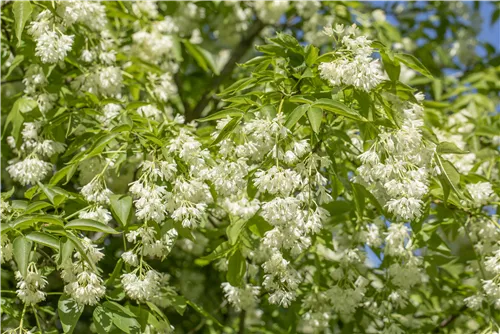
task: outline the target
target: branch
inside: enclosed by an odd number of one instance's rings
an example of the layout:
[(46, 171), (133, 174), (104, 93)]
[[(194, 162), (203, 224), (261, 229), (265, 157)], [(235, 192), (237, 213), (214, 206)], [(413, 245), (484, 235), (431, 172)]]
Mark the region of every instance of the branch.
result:
[(200, 117), (203, 111), (213, 97), (212, 97), (211, 93), (217, 90), (220, 84), (230, 77), (237, 64), (246, 53), (253, 43), (253, 41), (260, 33), (265, 26), (258, 18), (250, 29), (246, 37), (242, 39), (238, 45), (233, 51), (230, 58), (222, 70), (219, 76), (215, 77), (205, 92), (201, 96), (200, 100), (193, 109), (193, 110), (186, 114), (186, 123)]
[(457, 312), (451, 315), (447, 318), (442, 321), (439, 325), (439, 326), (435, 328), (433, 332), (436, 333), (440, 332), (442, 329), (450, 324), (464, 312), (467, 308), (466, 304), (465, 306), (464, 304)]
[(240, 312), (240, 316), (239, 329), (238, 334), (244, 334), (245, 332), (245, 324), (246, 312), (247, 311), (243, 310)]

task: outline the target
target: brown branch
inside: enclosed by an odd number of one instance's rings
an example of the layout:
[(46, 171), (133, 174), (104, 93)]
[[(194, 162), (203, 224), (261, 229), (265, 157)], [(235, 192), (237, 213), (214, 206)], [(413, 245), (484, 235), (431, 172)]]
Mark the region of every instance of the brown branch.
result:
[(457, 312), (451, 315), (447, 318), (442, 321), (439, 325), (439, 326), (435, 328), (433, 332), (436, 333), (440, 332), (442, 329), (450, 324), (464, 312), (467, 308), (466, 304), (465, 306), (464, 304)]
[(213, 79), (206, 91), (202, 94), (200, 99), (192, 111), (186, 114), (186, 123), (200, 117), (203, 111), (213, 97), (212, 92), (217, 90), (220, 85), (228, 78), (230, 77), (237, 64), (252, 45), (253, 41), (260, 33), (265, 26), (261, 21), (257, 19), (244, 38), (240, 42), (233, 51), (230, 58), (222, 70), (220, 74)]

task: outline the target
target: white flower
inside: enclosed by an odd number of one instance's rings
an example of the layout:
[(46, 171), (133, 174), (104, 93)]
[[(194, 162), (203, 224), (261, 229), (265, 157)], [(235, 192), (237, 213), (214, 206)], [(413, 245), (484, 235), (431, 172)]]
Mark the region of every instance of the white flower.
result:
[(94, 59), (94, 56), (92, 52), (86, 49), (84, 49), (81, 54), (80, 59), (85, 62), (87, 63), (91, 63)]
[(283, 198), (277, 197), (272, 200), (262, 205), (262, 211), (260, 214), (266, 221), (273, 225), (279, 225), (288, 224), (295, 220), (299, 217), (299, 213), (301, 202), (297, 199), (293, 197), (289, 197)]
[(274, 166), (272, 168), (266, 171), (260, 170), (255, 173), (255, 177), (254, 183), (257, 188), (262, 192), (267, 192), (271, 194), (279, 194), (283, 196), (287, 196), (288, 195), (302, 184), (302, 179), (299, 174), (294, 171), (289, 169), (281, 170), (278, 167)]
[(268, 24), (273, 24), (277, 23), (283, 14), (285, 13), (289, 6), (289, 1), (279, 0), (273, 1), (257, 1), (253, 2), (254, 7), (260, 20)]
[(495, 196), (491, 183), (487, 182), (479, 182), (474, 184), (467, 184), (466, 187), (472, 198), (475, 207), (480, 207), (484, 205), (488, 205), (492, 201), (494, 200)]
[(106, 289), (101, 278), (93, 272), (87, 271), (83, 271), (77, 274), (76, 280), (66, 285), (64, 289), (64, 292), (70, 295), (77, 303), (85, 305), (96, 305), (99, 301), (105, 294)]
[(34, 263), (30, 263), (27, 269), (26, 277), (23, 277), (19, 271), (16, 271), (15, 275), (18, 282), (16, 286), (18, 288), (16, 292), (18, 297), (25, 303), (29, 305), (37, 304), (41, 301), (45, 300), (46, 295), (42, 290), (47, 285), (47, 281), (45, 277), (38, 273), (38, 271)]
[(105, 28), (107, 21), (105, 7), (100, 2), (90, 1), (80, 1), (63, 1), (58, 3), (57, 11), (67, 25), (71, 25), (77, 22), (85, 25), (95, 31), (99, 31)]
[(485, 266), (486, 269), (496, 275), (500, 275), (500, 249), (499, 249), (495, 251), (493, 256), (486, 257)]
[(38, 181), (42, 181), (49, 173), (52, 169), (52, 164), (38, 159), (34, 157), (32, 158), (26, 158), (26, 159), (9, 166), (6, 168), (12, 178), (16, 181), (20, 183), (25, 186), (29, 184), (34, 184)]
[(79, 218), (84, 219), (89, 219), (101, 222), (101, 223), (106, 224), (111, 220), (111, 215), (109, 211), (101, 206), (97, 206), (88, 210), (81, 211), (79, 214)]
[(81, 189), (81, 193), (88, 202), (100, 204), (109, 204), (109, 196), (112, 194), (110, 190), (106, 188), (103, 181), (99, 179), (94, 179), (86, 185)]
[(386, 203), (386, 207), (389, 212), (394, 214), (398, 216), (407, 221), (411, 221), (421, 216), (423, 203), (421, 200), (414, 198), (406, 198), (405, 197), (398, 199), (392, 199)]
[(229, 282), (225, 282), (220, 285), (224, 291), (226, 299), (228, 300), (230, 304), (234, 306), (237, 311), (242, 310), (247, 310), (251, 308), (255, 307), (258, 300), (258, 296), (260, 291), (259, 287), (247, 284), (240, 288), (238, 287), (233, 287)]
[(151, 105), (146, 105), (148, 106), (143, 106), (138, 108), (137, 110), (138, 114), (142, 116), (147, 118), (151, 118), (157, 121), (161, 121), (163, 116), (161, 111), (155, 107)]
[(143, 16), (144, 15), (150, 18), (155, 18), (158, 16), (158, 12), (157, 8), (156, 1), (146, 0), (148, 1), (137, 1), (133, 3), (132, 8), (133, 11), (135, 15), (139, 16)]
[(128, 297), (132, 299), (136, 300), (140, 302), (145, 302), (150, 301), (159, 293), (160, 285), (160, 276), (157, 272), (153, 270), (149, 270), (145, 276), (138, 277), (137, 275), (133, 273), (123, 274), (121, 277), (121, 281), (124, 289)]
[(38, 37), (35, 50), (35, 55), (40, 57), (42, 62), (47, 63), (55, 63), (59, 61), (63, 61), (69, 51), (71, 50), (74, 36), (72, 35), (66, 35), (62, 34), (60, 35), (54, 31), (47, 30)]
[(132, 266), (137, 266), (139, 263), (137, 254), (131, 251), (123, 252), (121, 256), (124, 262)]
[[(1, 236), (0, 243), (0, 250), (1, 262), (2, 264), (6, 262), (11, 260), (13, 255), (13, 246), (6, 234), (2, 234)], [(7, 212), (4, 212), (5, 203), (2, 199), (2, 211), (1, 215), (3, 221), (4, 218), (4, 214)]]
[(382, 243), (382, 239), (380, 236), (380, 234), (378, 226), (374, 224), (371, 224), (367, 226), (366, 239), (366, 244), (371, 247), (380, 247)]
[(483, 307), (482, 306), (484, 299), (485, 298), (481, 295), (477, 294), (478, 295), (473, 295), (464, 299), (464, 303), (468, 306), (467, 307), (473, 310), (478, 310)]

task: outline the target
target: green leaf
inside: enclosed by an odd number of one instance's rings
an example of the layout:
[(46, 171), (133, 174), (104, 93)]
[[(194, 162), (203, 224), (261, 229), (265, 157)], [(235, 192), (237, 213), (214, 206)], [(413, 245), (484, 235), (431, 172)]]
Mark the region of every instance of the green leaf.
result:
[(63, 264), (66, 260), (70, 259), (72, 254), (75, 247), (74, 243), (66, 237), (63, 237), (59, 239), (59, 253), (57, 259), (57, 264), (59, 265)]
[(93, 314), (93, 318), (94, 324), (98, 333), (101, 334), (108, 334), (110, 333), (113, 326), (112, 319), (110, 313), (105, 310), (102, 306), (97, 306), (94, 311)]
[(75, 219), (77, 220), (72, 220), (72, 221), (65, 225), (65, 229), (74, 229), (87, 231), (100, 232), (111, 234), (118, 234), (119, 232), (112, 228), (100, 222), (94, 220), (86, 219)]
[(113, 271), (109, 277), (105, 282), (105, 284), (108, 284), (114, 282), (115, 279), (119, 277), (122, 271), (123, 264), (123, 260), (124, 259), (120, 258), (117, 263)]
[(216, 66), (212, 55), (206, 50), (197, 45), (191, 43), (187, 40), (182, 40), (189, 54), (191, 54), (200, 67), (206, 72), (210, 69), (214, 74), (219, 75), (219, 72)]
[(170, 323), (167, 317), (161, 310), (159, 307), (151, 302), (146, 302), (146, 303), (150, 309), (158, 315), (163, 321), (169, 325), (170, 325)]
[(130, 317), (136, 317), (136, 316), (133, 312), (121, 305), (115, 302), (111, 301), (106, 301), (101, 305), (108, 309), (118, 312), (124, 313), (124, 314), (129, 316)]
[(228, 264), (228, 271), (226, 277), (228, 282), (233, 286), (238, 287), (242, 284), (242, 280), (246, 272), (246, 260), (238, 249), (229, 259)]
[(454, 143), (448, 142), (442, 142), (437, 146), (436, 151), (441, 154), (465, 154), (469, 152), (464, 151), (457, 147)]
[(312, 128), (315, 133), (319, 133), (323, 117), (323, 113), (322, 109), (315, 107), (310, 107), (307, 112), (309, 121)]
[(15, 1), (13, 5), (13, 10), (15, 22), (15, 34), (18, 40), (17, 46), (19, 47), (21, 43), (21, 38), (26, 22), (30, 18), (32, 11), (32, 7), (29, 1)]
[(24, 55), (16, 55), (16, 56), (11, 63), (11, 64), (4, 78), (5, 79), (7, 79), (18, 66), (22, 63), (24, 59)]
[(64, 333), (68, 333), (68, 334), (72, 333), (84, 309), (84, 305), (80, 305), (74, 300), (66, 294), (62, 294), (58, 302), (58, 312), (59, 318), (61, 322), (62, 328)]
[(187, 304), (185, 298), (181, 296), (175, 296), (173, 297), (172, 298), (172, 304), (177, 312), (178, 313), (182, 316), (184, 313), (187, 306)]
[(425, 76), (431, 79), (433, 79), (432, 75), (426, 67), (415, 57), (413, 55), (401, 53), (397, 53), (394, 55), (396, 59), (403, 63), (410, 68), (414, 70), (419, 72)]
[(242, 118), (242, 116), (238, 117), (235, 117), (225, 125), (225, 126), (220, 132), (218, 136), (210, 145), (213, 146), (219, 143), (226, 138), (232, 133), (239, 123)]
[(229, 243), (232, 245), (236, 244), (237, 241), (240, 233), (244, 229), (246, 222), (244, 219), (238, 219), (234, 222), (230, 222), (232, 223), (227, 227), (226, 231), (227, 237), (228, 235)]
[[(135, 318), (128, 316), (128, 315), (121, 312), (115, 311), (110, 313), (112, 321), (112, 323), (119, 329), (123, 331), (123, 333), (132, 334), (140, 334), (140, 326), (139, 322)], [(106, 308), (107, 311), (110, 308)]]
[(307, 45), (305, 49), (306, 63), (308, 66), (312, 66), (316, 61), (318, 57), (319, 53), (319, 49), (313, 45), (309, 45), (311, 44)]
[(401, 69), (399, 62), (395, 58), (394, 60), (394, 56), (386, 51), (381, 51), (382, 60), (383, 62), (384, 68), (388, 75), (390, 79), (390, 80), (394, 82), (399, 80)]
[(259, 215), (256, 214), (256, 215), (251, 218), (248, 222), (248, 224), (249, 230), (257, 236), (262, 238), (266, 232), (274, 228), (271, 224), (270, 224), (263, 218)]
[(208, 121), (222, 119), (228, 117), (241, 116), (245, 113), (239, 109), (233, 108), (228, 108), (230, 109), (225, 109), (214, 113), (204, 118), (198, 119), (197, 122), (206, 122)]
[(368, 121), (363, 117), (355, 110), (348, 107), (344, 104), (340, 102), (329, 99), (323, 98), (314, 102), (313, 107), (321, 108), (321, 109), (332, 112), (338, 115), (346, 117), (354, 120), (363, 121)]
[(197, 312), (204, 316), (205, 317), (211, 320), (220, 327), (223, 327), (223, 325), (214, 317), (210, 314), (203, 308), (195, 303), (191, 301), (186, 299), (186, 303), (190, 306)]
[(131, 221), (132, 217), (132, 202), (133, 204), (132, 197), (125, 195), (111, 195), (110, 198), (111, 211), (114, 217), (122, 226), (126, 226)]
[(0, 196), (2, 200), (5, 200), (3, 201), (10, 199), (15, 191), (15, 187), (12, 187), (9, 191), (3, 192), (2, 192)]
[(50, 188), (46, 187), (43, 183), (39, 182), (38, 181), (38, 185), (45, 195), (55, 207), (57, 207), (64, 202), (67, 198), (67, 196), (56, 191), (51, 186)]
[(53, 186), (54, 185), (58, 184), (65, 176), (67, 181), (63, 184), (67, 184), (73, 176), (77, 169), (78, 165), (78, 164), (75, 163), (64, 167), (57, 171), (50, 180), (49, 184)]
[(24, 118), (23, 114), (20, 110), (20, 106), (21, 102), (17, 102), (25, 98), (21, 98), (16, 101), (13, 106), (5, 121), (4, 130), (2, 135), (2, 139), (7, 132), (7, 127), (8, 129), (9, 124), (12, 124), (11, 134), (15, 140), (16, 144), (20, 143), (19, 142), (19, 138), (22, 128), (24, 122)]
[(302, 104), (304, 105), (300, 105), (293, 110), (288, 116), (285, 123), (285, 126), (290, 129), (301, 119), (310, 107), (310, 105), (306, 104)]
[(93, 270), (97, 272), (97, 268), (95, 264), (88, 256), (83, 245), (79, 239), (71, 234), (72, 233), (67, 233), (66, 235), (68, 239), (70, 239), (80, 254), (83, 259), (88, 263), (89, 263)]
[(53, 206), (49, 203), (42, 201), (36, 201), (27, 206), (25, 210), (25, 214), (28, 214), (36, 212), (48, 207), (52, 207)]
[(28, 264), (32, 246), (32, 242), (25, 237), (20, 237), (16, 238), (13, 242), (13, 255), (17, 265), (18, 269), (24, 278), (26, 277)]
[(27, 237), (26, 238), (39, 244), (50, 247), (54, 249), (59, 250), (60, 245), (59, 240), (59, 239), (49, 234), (42, 232), (34, 231), (25, 236)]
[(235, 246), (230, 244), (228, 241), (226, 241), (222, 243), (217, 247), (215, 249), (212, 253), (206, 256), (200, 258), (196, 260), (196, 264), (203, 266), (208, 264), (212, 261), (219, 258), (223, 257), (234, 249)]
[(438, 155), (436, 153), (436, 159), (440, 168), (441, 172), (439, 178), (443, 186), (443, 191), (445, 203), (449, 196), (450, 189), (453, 189), (455, 193), (460, 194), (458, 189), (460, 182), (460, 174), (453, 165), (453, 164), (448, 161), (443, 159)]

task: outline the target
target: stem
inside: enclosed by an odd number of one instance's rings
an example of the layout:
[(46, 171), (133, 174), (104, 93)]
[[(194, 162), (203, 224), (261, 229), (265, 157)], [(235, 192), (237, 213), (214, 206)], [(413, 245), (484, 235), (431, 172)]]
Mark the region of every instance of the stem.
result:
[(36, 310), (34, 306), (32, 304), (32, 309), (35, 316), (36, 321), (37, 325), (38, 328), (41, 333), (44, 334), (44, 331), (41, 326)]
[(20, 322), (19, 329), (19, 333), (22, 333), (23, 329), (23, 322), (26, 310), (26, 304), (25, 302), (23, 309)]
[(240, 313), (239, 320), (240, 318), (239, 329), (238, 334), (244, 334), (245, 332), (245, 325), (246, 311), (244, 310), (243, 309)]

